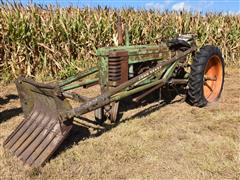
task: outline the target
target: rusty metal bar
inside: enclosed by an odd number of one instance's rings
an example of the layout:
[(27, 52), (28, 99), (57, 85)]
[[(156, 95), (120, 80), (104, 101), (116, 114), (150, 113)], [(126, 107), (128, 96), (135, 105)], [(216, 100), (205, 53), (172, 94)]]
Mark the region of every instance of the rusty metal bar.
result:
[(89, 100), (89, 98), (85, 96), (80, 95), (75, 93), (65, 92), (63, 92), (64, 97), (67, 98), (80, 102), (85, 102)]
[(129, 37), (129, 30), (127, 25), (126, 24), (125, 31), (125, 46), (130, 46)]
[(120, 44), (121, 46), (123, 42), (123, 38), (122, 25), (121, 16), (118, 16), (117, 22), (117, 26), (118, 40), (118, 47)]
[(188, 80), (189, 79), (172, 79), (170, 82), (170, 83), (175, 85), (180, 84), (187, 84)]
[(53, 83), (49, 84), (45, 84), (37, 82), (33, 81), (35, 80), (30, 79), (26, 79), (22, 77), (20, 77), (15, 81), (18, 81), (19, 84), (22, 84), (22, 82), (26, 82), (39, 88), (54, 89), (56, 89), (56, 85)]
[(142, 99), (154, 91), (158, 89), (163, 85), (161, 84), (159, 84), (149, 89), (145, 92), (139, 96), (135, 98), (133, 98), (133, 101), (136, 102), (140, 101)]

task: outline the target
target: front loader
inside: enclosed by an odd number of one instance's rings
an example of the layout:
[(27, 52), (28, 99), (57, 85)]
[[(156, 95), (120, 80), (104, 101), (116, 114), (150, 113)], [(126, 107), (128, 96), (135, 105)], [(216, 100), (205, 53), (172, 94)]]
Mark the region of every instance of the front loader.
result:
[[(129, 101), (139, 102), (152, 93), (158, 91), (160, 100), (161, 100), (161, 90), (166, 87), (175, 89), (180, 87), (186, 94), (186, 99), (188, 103), (195, 106), (202, 107), (217, 100), (220, 96), (222, 91), (224, 80), (224, 64), (222, 55), (218, 47), (210, 45), (202, 47), (198, 50), (195, 41), (195, 35), (187, 34), (157, 45), (138, 45), (132, 46), (128, 45), (124, 46), (100, 48), (96, 53), (99, 59), (98, 66), (61, 81), (53, 83), (40, 83), (28, 78), (19, 77), (16, 81), (16, 85), (24, 114), (24, 119), (12, 133), (4, 142), (4, 147), (9, 151), (20, 159), (26, 164), (33, 167), (39, 167), (45, 163), (57, 149), (72, 129), (73, 119), (91, 111), (95, 112), (96, 123), (101, 124), (108, 119), (115, 124), (119, 119), (119, 102), (127, 97)], [(87, 87), (98, 84), (101, 90), (100, 95), (93, 98), (86, 97), (78, 93), (71, 92), (72, 90), (81, 87)], [(68, 98), (81, 104), (73, 109), (70, 104)], [(97, 78), (86, 79), (86, 77), (94, 77), (95, 73)]]

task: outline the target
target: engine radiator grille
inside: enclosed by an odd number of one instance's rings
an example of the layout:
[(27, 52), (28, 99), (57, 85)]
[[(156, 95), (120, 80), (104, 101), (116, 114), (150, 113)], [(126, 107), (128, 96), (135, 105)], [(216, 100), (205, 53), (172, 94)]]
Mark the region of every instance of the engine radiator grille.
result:
[(128, 80), (128, 52), (126, 51), (114, 51), (110, 53), (109, 52), (108, 67), (108, 78), (109, 86), (111, 87), (115, 87)]

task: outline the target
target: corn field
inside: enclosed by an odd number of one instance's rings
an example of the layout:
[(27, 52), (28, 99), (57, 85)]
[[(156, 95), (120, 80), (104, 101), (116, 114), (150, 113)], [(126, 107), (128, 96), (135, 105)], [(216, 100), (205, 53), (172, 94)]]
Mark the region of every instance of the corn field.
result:
[(21, 4), (7, 4), (1, 3), (0, 8), (0, 80), (7, 82), (21, 75), (37, 78), (50, 79), (55, 78), (60, 79), (74, 74), (95, 65), (97, 61), (95, 54), (97, 48), (105, 46), (115, 46), (118, 44), (117, 39), (116, 24), (117, 16), (121, 16), (124, 25), (128, 26), (131, 44), (156, 44), (167, 39), (172, 38), (178, 34), (189, 33), (197, 34), (198, 38), (197, 43), (200, 46), (207, 44), (213, 44), (220, 47), (225, 58), (226, 65), (231, 65), (240, 66), (240, 15), (227, 15), (212, 13), (203, 14), (199, 13), (181, 12), (162, 12), (128, 9), (119, 10), (106, 8), (82, 8), (80, 9), (71, 7), (67, 8), (61, 8), (49, 6), (32, 5), (23, 7)]

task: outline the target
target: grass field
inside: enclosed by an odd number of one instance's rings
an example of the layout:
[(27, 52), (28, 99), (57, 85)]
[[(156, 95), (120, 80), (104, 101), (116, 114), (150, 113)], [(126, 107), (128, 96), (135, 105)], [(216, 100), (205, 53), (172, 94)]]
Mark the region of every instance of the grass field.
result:
[[(239, 85), (240, 73), (238, 68), (226, 68), (225, 84), (222, 96), (219, 102), (210, 105), (204, 108), (200, 108), (192, 107), (186, 103), (180, 102), (182, 97), (177, 97), (171, 104), (161, 107), (158, 103), (154, 102), (144, 107), (131, 107), (129, 111), (123, 112), (123, 116), (119, 124), (115, 126), (106, 125), (102, 127), (75, 126), (74, 130), (55, 156), (43, 167), (38, 169), (33, 169), (23, 166), (21, 162), (4, 151), (2, 144), (4, 140), (22, 119), (23, 119), (18, 98), (17, 93), (13, 84), (0, 87), (0, 157), (0, 179), (115, 179), (216, 179), (240, 179), (240, 83)], [(97, 94), (97, 88), (94, 88), (90, 90), (92, 95)], [(93, 114), (87, 114), (85, 117), (92, 120)], [(83, 94), (89, 94), (85, 89)]]

